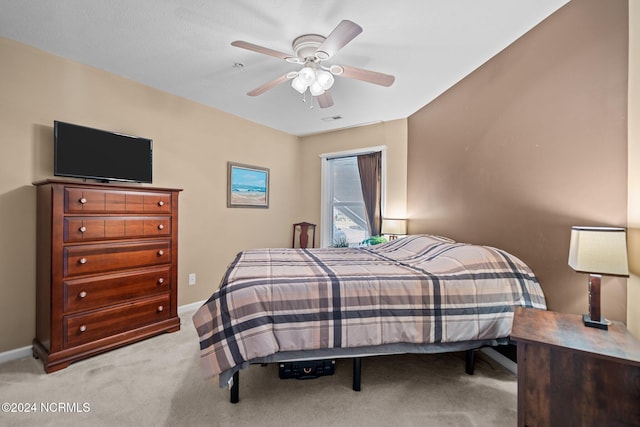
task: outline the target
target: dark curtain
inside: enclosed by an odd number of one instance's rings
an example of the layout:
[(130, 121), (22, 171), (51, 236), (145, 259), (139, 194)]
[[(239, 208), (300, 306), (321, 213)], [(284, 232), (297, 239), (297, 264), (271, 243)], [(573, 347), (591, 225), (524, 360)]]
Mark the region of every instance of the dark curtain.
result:
[(358, 167), (369, 230), (371, 236), (376, 236), (381, 234), (382, 215), (381, 212), (381, 152), (371, 153), (357, 156)]

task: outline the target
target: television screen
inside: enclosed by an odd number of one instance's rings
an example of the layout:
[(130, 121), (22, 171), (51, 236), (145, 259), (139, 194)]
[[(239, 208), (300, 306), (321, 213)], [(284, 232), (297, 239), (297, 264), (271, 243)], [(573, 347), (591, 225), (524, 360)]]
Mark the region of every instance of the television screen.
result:
[(58, 121), (54, 121), (54, 175), (61, 176), (94, 179), (104, 181), (125, 181), (145, 183), (152, 183), (152, 140), (144, 138), (96, 129)]

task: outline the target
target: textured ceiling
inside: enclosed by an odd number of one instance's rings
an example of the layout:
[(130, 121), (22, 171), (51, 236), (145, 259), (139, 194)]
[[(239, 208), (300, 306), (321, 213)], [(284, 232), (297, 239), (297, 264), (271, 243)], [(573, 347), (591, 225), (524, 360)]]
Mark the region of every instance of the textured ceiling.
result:
[[(302, 135), (407, 117), (432, 100), (565, 4), (568, 0), (375, 0), (81, 0), (40, 0), (28, 1), (0, 0), (0, 35), (198, 102), (291, 134)], [(338, 76), (331, 91), (335, 106), (324, 109), (309, 101), (304, 103), (301, 95), (285, 83), (257, 97), (250, 97), (245, 94), (260, 85), (300, 66), (272, 57), (231, 46), (233, 40), (242, 40), (284, 52), (291, 52), (291, 41), (301, 34), (314, 33), (327, 36), (343, 18), (361, 25), (364, 31), (324, 64), (342, 64), (395, 75), (395, 83), (387, 88)], [(326, 120), (331, 117), (342, 117), (337, 120)]]

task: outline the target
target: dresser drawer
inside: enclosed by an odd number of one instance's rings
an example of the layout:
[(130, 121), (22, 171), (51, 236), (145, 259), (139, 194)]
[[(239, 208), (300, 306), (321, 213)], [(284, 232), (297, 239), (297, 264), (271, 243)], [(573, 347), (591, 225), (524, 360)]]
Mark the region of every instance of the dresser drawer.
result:
[(65, 243), (70, 242), (76, 242), (96, 240), (104, 240), (158, 236), (171, 236), (171, 217), (166, 217), (64, 217), (63, 239)]
[(167, 294), (143, 300), (91, 312), (85, 314), (69, 315), (64, 317), (64, 332), (66, 339), (65, 347), (70, 347), (86, 343), (117, 334), (170, 318), (170, 296)]
[(131, 243), (119, 243), (86, 245), (68, 246), (64, 248), (64, 277), (143, 267), (162, 264), (169, 264), (171, 260), (171, 242), (167, 240), (152, 241)]
[(160, 192), (145, 192), (93, 189), (70, 187), (65, 187), (64, 192), (64, 204), (66, 213), (102, 213), (106, 212), (113, 213), (171, 213), (171, 194)]
[(171, 291), (171, 267), (160, 267), (151, 270), (147, 269), (126, 273), (118, 273), (96, 277), (63, 280), (64, 304), (63, 311), (67, 313), (88, 310), (115, 304), (132, 299)]

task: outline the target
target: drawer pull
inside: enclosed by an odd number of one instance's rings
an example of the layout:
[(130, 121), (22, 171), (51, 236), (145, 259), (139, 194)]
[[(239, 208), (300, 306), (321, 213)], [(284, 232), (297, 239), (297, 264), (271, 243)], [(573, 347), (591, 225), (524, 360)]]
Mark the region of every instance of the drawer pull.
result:
[(87, 201), (87, 199), (83, 197), (79, 199), (79, 203), (81, 204), (85, 204)]
[(82, 325), (79, 327), (79, 331), (81, 332), (85, 332), (87, 329), (86, 325)]
[(79, 297), (81, 298), (85, 298), (87, 296), (87, 292), (86, 291), (82, 291), (79, 293)]
[(87, 228), (85, 226), (81, 226), (79, 229), (80, 232), (82, 233), (86, 232)]
[(158, 284), (162, 285), (164, 282), (164, 278), (159, 278), (157, 282)]
[(159, 230), (163, 230), (164, 229), (164, 225), (163, 224), (159, 224), (158, 227)]
[(87, 259), (83, 257), (84, 258), (81, 258), (78, 262), (81, 264), (86, 264), (88, 260)]
[(162, 207), (163, 205), (164, 207), (164, 202), (163, 201), (159, 201), (158, 204), (158, 206)]
[(158, 252), (158, 256), (162, 256), (164, 255), (164, 251), (163, 250), (159, 250)]
[(162, 312), (164, 309), (165, 308), (161, 305), (157, 307), (157, 312)]

